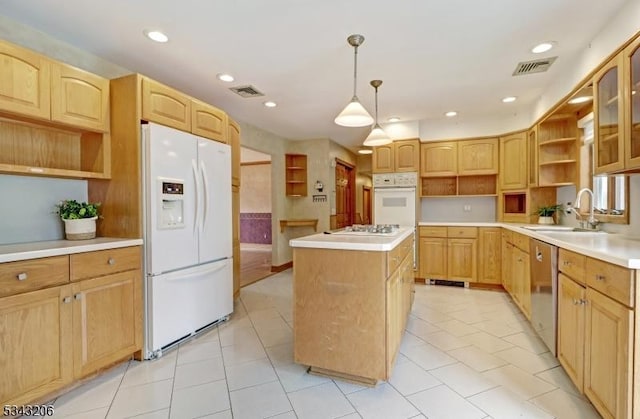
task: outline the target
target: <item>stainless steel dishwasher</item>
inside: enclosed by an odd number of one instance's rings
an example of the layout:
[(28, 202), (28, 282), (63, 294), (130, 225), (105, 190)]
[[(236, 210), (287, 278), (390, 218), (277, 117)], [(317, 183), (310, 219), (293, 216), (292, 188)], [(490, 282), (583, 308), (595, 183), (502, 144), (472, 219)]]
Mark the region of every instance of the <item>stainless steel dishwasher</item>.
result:
[(530, 244), (530, 257), (531, 261), (530, 265), (531, 275), (531, 323), (537, 333), (547, 346), (553, 355), (556, 356), (557, 316), (557, 290), (558, 286), (557, 271), (557, 247), (535, 239), (531, 239)]

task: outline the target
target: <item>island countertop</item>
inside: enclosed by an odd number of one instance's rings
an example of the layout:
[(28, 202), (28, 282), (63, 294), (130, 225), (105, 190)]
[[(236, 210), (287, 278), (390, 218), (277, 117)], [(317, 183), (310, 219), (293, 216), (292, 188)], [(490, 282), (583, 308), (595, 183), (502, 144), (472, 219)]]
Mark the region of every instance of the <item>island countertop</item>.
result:
[(132, 246), (143, 245), (143, 239), (129, 239), (102, 237), (97, 238), (85, 240), (57, 240), (4, 245), (0, 245), (0, 263), (18, 261), (45, 257), (65, 255), (92, 251), (112, 249)]
[(400, 244), (403, 240), (414, 232), (414, 229), (409, 227), (400, 227), (395, 234), (380, 234), (361, 232), (350, 232), (336, 231), (311, 235), (289, 240), (290, 247), (344, 250), (379, 251), (383, 252), (390, 251)]

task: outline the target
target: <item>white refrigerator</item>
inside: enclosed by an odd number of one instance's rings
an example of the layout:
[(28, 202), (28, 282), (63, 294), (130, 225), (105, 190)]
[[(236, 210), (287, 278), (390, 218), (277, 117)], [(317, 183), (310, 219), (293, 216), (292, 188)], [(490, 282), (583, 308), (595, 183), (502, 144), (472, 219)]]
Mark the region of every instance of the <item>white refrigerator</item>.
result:
[(162, 351), (215, 322), (226, 318), (233, 310), (231, 172), (231, 146), (157, 124), (150, 123), (142, 126), (144, 185), (144, 216), (146, 320), (146, 359), (162, 356)]

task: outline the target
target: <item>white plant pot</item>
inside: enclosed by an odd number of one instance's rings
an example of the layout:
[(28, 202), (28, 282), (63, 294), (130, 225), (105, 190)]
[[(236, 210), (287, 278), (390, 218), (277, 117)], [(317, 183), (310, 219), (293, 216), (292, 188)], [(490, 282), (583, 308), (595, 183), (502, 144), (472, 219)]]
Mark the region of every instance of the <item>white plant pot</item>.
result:
[(78, 240), (91, 239), (95, 238), (96, 232), (96, 221), (97, 217), (91, 217), (93, 218), (73, 219), (64, 219), (65, 229), (65, 235), (67, 240)]
[(542, 224), (549, 225), (555, 224), (553, 216), (539, 216), (538, 223), (538, 224)]

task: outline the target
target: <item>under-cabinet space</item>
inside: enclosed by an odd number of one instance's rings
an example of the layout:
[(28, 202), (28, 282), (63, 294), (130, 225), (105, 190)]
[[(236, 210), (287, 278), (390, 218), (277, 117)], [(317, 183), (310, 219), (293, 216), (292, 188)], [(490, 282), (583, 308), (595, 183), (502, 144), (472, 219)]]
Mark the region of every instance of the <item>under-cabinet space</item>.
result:
[(448, 177), (421, 177), (421, 196), (428, 196), (432, 197), (437, 196), (455, 196), (457, 193), (457, 177), (453, 176)]
[(299, 197), (307, 196), (307, 156), (303, 154), (285, 154), (285, 168), (286, 172), (285, 176), (286, 188), (286, 196)]
[(90, 132), (81, 132), (42, 126), (25, 122), (0, 119), (0, 172), (6, 173), (78, 178), (87, 178), (104, 179), (110, 177), (111, 161), (109, 134)]
[(497, 193), (497, 179), (495, 175), (476, 175), (472, 176), (427, 177), (421, 178), (421, 196), (426, 197), (459, 196), (495, 196)]
[(495, 196), (497, 193), (497, 180), (495, 175), (476, 175), (474, 176), (462, 176), (458, 177), (458, 195), (491, 196)]

